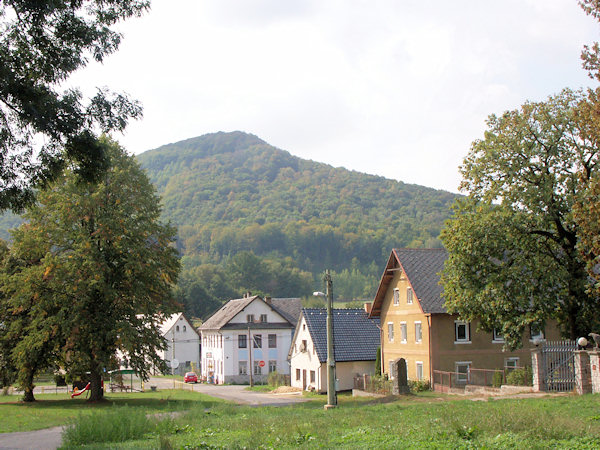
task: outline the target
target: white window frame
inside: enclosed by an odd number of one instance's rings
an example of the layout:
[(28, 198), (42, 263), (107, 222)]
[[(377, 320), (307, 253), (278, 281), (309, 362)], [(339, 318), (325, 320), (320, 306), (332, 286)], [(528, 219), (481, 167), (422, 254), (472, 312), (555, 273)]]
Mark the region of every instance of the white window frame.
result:
[(394, 326), (393, 322), (388, 322), (387, 325), (388, 325), (387, 329), (388, 333), (388, 342), (394, 342)]
[(260, 365), (260, 361), (256, 360), (254, 360), (253, 363), (253, 374), (256, 375), (262, 375), (262, 368)]
[[(519, 357), (507, 357), (504, 362), (504, 366), (506, 373), (509, 373), (519, 367)], [(509, 365), (509, 363), (514, 363), (514, 366)]]
[[(456, 383), (462, 383), (466, 384), (469, 382), (470, 376), (470, 368), (472, 364), (472, 361), (456, 361), (455, 364)], [(467, 367), (466, 378), (461, 380), (461, 376), (464, 374), (458, 370), (460, 366), (465, 366)]]
[(406, 321), (402, 321), (401, 323), (400, 321), (401, 340), (402, 345), (407, 343), (407, 323)]
[(393, 304), (394, 306), (398, 306), (399, 304), (399, 290), (398, 288), (394, 288), (393, 291)]
[(530, 342), (545, 340), (544, 328), (540, 326), (538, 329), (538, 334), (534, 335), (533, 333), (533, 329), (532, 325), (529, 326)]
[(247, 375), (248, 373), (248, 361), (243, 360), (239, 360), (241, 361), (238, 361), (238, 375)]
[[(415, 328), (415, 342), (418, 343), (422, 343), (422, 322), (420, 321), (416, 321), (414, 322)], [(417, 333), (417, 328), (419, 329), (419, 333)], [(418, 324), (418, 328), (417, 326)]]
[[(424, 378), (423, 366), (423, 362), (421, 361), (417, 361), (415, 362), (416, 378), (417, 380), (422, 381)], [(420, 375), (419, 372), (419, 368), (420, 370)]]
[(268, 368), (268, 373), (276, 372), (277, 370), (277, 360), (269, 360), (268, 364), (269, 370)]
[(414, 298), (414, 292), (411, 287), (408, 287), (406, 293), (406, 303), (409, 304), (413, 304)]
[[(457, 344), (470, 344), (471, 342), (470, 327), (470, 323), (465, 321), (456, 320), (454, 323), (455, 323), (455, 339), (454, 343)], [(458, 328), (461, 326), (465, 326), (465, 338), (463, 339), (459, 339), (458, 334)]]
[(504, 337), (500, 334), (496, 328), (494, 328), (492, 334), (492, 342), (495, 343), (504, 343), (505, 341)]

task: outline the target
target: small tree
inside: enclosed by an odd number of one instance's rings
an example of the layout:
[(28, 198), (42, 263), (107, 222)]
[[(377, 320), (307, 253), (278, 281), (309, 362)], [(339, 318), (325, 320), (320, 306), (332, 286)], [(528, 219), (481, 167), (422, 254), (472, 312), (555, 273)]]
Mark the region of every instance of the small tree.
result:
[[(157, 326), (174, 307), (171, 292), (180, 267), (176, 251), (171, 245), (175, 230), (160, 223), (159, 200), (152, 186), (136, 161), (113, 142), (103, 138), (102, 142), (110, 162), (109, 168), (99, 183), (82, 182), (72, 171), (39, 195), (38, 204), (28, 210), (26, 218), (29, 222), (13, 233), (14, 242), (12, 254), (24, 262), (19, 269), (8, 275), (8, 284), (14, 297), (20, 300), (14, 311), (27, 304), (26, 320), (40, 323), (38, 328), (27, 327), (16, 348), (47, 345), (44, 355), (51, 355), (63, 365), (68, 372), (89, 373), (91, 384), (89, 401), (102, 400), (102, 379), (104, 372), (116, 365), (117, 351), (121, 351), (130, 366), (144, 378), (149, 377), (149, 366), (163, 364), (156, 351), (166, 345)], [(26, 367), (27, 352), (12, 352), (21, 372)]]
[(375, 376), (381, 376), (381, 347), (378, 347), (377, 349), (375, 365)]

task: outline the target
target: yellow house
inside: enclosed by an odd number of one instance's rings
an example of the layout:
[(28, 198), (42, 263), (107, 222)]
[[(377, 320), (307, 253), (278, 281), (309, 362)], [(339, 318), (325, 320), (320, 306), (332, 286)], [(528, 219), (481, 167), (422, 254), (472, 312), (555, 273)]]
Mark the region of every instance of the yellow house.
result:
[(538, 340), (545, 339), (547, 331), (549, 339), (560, 339), (556, 327), (547, 326), (545, 330), (532, 330), (523, 337), (523, 347), (515, 352), (504, 351), (504, 342), (502, 336), (477, 330), (477, 323), (463, 322), (458, 316), (447, 313), (442, 296), (439, 274), (442, 270), (448, 253), (443, 249), (393, 249), (389, 258), (370, 311), (370, 317), (379, 317), (381, 328), (381, 346), (382, 372), (390, 374), (390, 363), (400, 357), (407, 361), (408, 378), (414, 380), (428, 380), (433, 384), (434, 371), (453, 373), (454, 381), (466, 383), (472, 372), (481, 373), (472, 369), (498, 369), (531, 365), (531, 349)]

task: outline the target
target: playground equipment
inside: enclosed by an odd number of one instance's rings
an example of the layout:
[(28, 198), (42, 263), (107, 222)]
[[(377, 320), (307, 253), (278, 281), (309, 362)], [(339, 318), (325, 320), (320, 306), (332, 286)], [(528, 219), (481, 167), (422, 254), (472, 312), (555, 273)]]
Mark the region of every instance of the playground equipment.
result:
[(71, 398), (73, 398), (80, 395), (84, 392), (88, 391), (90, 387), (91, 383), (89, 381), (86, 386), (83, 389), (79, 390), (76, 386), (74, 389), (72, 395), (71, 393)]

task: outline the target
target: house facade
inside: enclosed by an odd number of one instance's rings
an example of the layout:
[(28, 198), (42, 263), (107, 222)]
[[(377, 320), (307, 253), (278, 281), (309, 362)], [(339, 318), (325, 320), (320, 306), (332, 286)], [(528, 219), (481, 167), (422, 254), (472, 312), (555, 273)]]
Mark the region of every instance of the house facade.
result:
[(172, 315), (160, 325), (161, 334), (167, 343), (167, 349), (158, 351), (164, 361), (166, 361), (168, 368), (174, 358), (180, 363), (174, 371), (175, 374), (182, 374), (188, 371), (200, 369), (200, 335), (185, 315), (180, 312)]
[[(333, 309), (333, 318), (334, 352), (336, 363), (337, 390), (349, 390), (353, 388), (355, 375), (374, 374), (376, 354), (379, 343), (378, 319), (370, 319), (364, 309)], [(322, 393), (327, 392), (327, 336), (326, 325), (327, 309), (303, 309), (300, 319), (297, 324), (289, 353), (289, 358), (291, 369), (291, 385), (305, 390), (307, 389)]]
[(504, 350), (504, 342), (501, 335), (479, 331), (477, 322), (464, 322), (456, 315), (449, 314), (445, 308), (439, 274), (447, 257), (445, 249), (394, 249), (389, 257), (370, 311), (370, 317), (380, 317), (381, 328), (382, 372), (390, 374), (390, 363), (399, 358), (404, 358), (407, 363), (408, 378), (414, 380), (428, 380), (433, 383), (433, 371), (453, 372), (458, 382), (467, 382), (472, 369), (498, 369), (531, 365), (531, 350), (537, 341), (546, 338), (552, 340), (561, 338), (557, 328), (549, 324), (543, 329), (533, 329), (523, 337), (523, 345), (521, 349), (509, 352)]
[(274, 299), (248, 295), (243, 298), (231, 300), (204, 322), (200, 328), (202, 339), (202, 378), (215, 384), (232, 383), (249, 383), (252, 375), (253, 382), (265, 382), (270, 372), (289, 375), (290, 371), (287, 357), (295, 324), (299, 316), (301, 308), (300, 298)]

